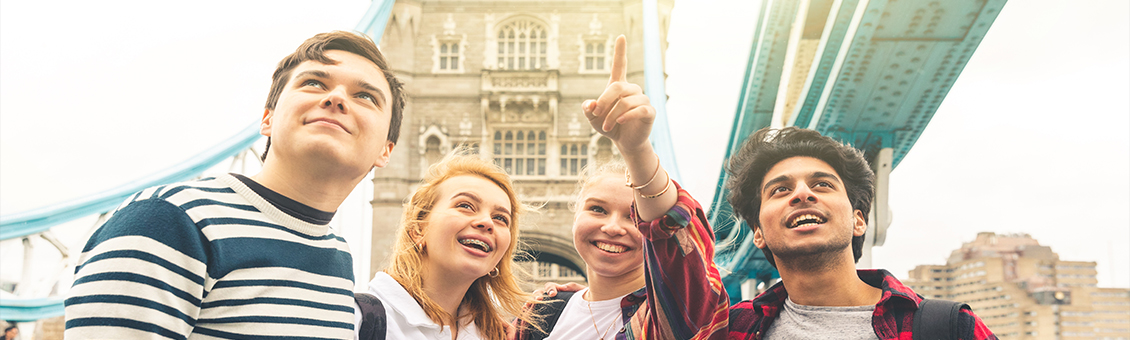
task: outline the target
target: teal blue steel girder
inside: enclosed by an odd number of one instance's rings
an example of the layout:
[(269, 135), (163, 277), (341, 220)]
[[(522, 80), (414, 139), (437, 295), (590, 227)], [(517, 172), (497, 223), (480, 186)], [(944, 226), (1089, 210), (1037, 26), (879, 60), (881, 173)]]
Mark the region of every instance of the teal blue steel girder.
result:
[(26, 322), (59, 316), (64, 314), (64, 307), (62, 299), (54, 298), (39, 298), (35, 299), (5, 299), (0, 307), (0, 314), (5, 321), (12, 322)]
[[(925, 0), (762, 0), (752, 47), (726, 153), (727, 160), (753, 131), (770, 126), (795, 126), (814, 129), (862, 150), (871, 162), (882, 148), (893, 148), (895, 167), (909, 151), (928, 123), (1005, 3), (1005, 0), (967, 0), (947, 1)], [(724, 186), (729, 176), (722, 169), (708, 215), (719, 244), (716, 258), (732, 300), (737, 303), (741, 296), (740, 285), (749, 278), (762, 282), (779, 277), (758, 248), (752, 246), (748, 224), (736, 220), (726, 198), (728, 191)], [(782, 77), (792, 77), (790, 81), (804, 80), (795, 96), (783, 95)], [(780, 98), (788, 98), (790, 105), (779, 105)], [(789, 75), (787, 66), (795, 67)]]
[[(198, 155), (172, 167), (116, 188), (78, 199), (29, 211), (0, 216), (0, 241), (41, 233), (57, 225), (85, 216), (107, 212), (121, 203), (130, 195), (148, 187), (188, 180), (197, 176), (218, 163), (249, 148), (261, 137), (259, 133), (259, 123), (257, 121), (237, 134)], [(31, 321), (63, 315), (64, 311), (63, 298), (40, 298), (38, 299), (5, 299), (0, 302), (0, 315), (6, 320), (16, 322)], [(355, 31), (369, 34), (378, 46), (395, 0), (374, 0), (365, 15), (355, 27)]]
[(43, 232), (56, 225), (86, 216), (108, 212), (126, 200), (128, 196), (148, 187), (187, 180), (193, 178), (214, 165), (247, 149), (260, 138), (259, 131), (259, 124), (255, 123), (233, 136), (200, 154), (172, 167), (124, 185), (88, 196), (73, 200), (32, 210), (0, 216), (0, 240), (14, 239)]
[(852, 144), (873, 160), (879, 149), (889, 147), (894, 149), (894, 167), (903, 159), (927, 125), (1004, 5), (1006, 0), (924, 1), (884, 1), (870, 1), (860, 17), (858, 27), (847, 51), (840, 57), (826, 50), (820, 57), (821, 61), (834, 59), (828, 70), (835, 79), (824, 82), (814, 82), (812, 88), (821, 87), (824, 94), (813, 100), (807, 100), (792, 125), (816, 129), (824, 134)]
[[(775, 96), (782, 70), (781, 64), (768, 61), (784, 59), (787, 44), (787, 26), (796, 10), (795, 2), (778, 3), (771, 7), (772, 1), (761, 1), (759, 21), (756, 26), (737, 108), (726, 150), (725, 159), (729, 159), (733, 152), (738, 150), (749, 134), (771, 124), (774, 99), (764, 98), (771, 94)], [(748, 278), (776, 274), (764, 259), (764, 254), (749, 242), (745, 242), (750, 230), (747, 224), (736, 219), (726, 197), (730, 193), (724, 186), (729, 177), (724, 167), (720, 172), (719, 178), (708, 216), (709, 222), (714, 229), (717, 242), (715, 261), (722, 270), (723, 280), (733, 303), (740, 300), (740, 284)]]

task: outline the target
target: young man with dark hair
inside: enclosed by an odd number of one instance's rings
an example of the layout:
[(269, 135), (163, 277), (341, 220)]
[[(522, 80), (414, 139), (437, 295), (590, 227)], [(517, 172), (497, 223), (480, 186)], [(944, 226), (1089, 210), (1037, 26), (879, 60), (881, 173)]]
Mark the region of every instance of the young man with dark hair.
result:
[[(874, 175), (861, 152), (811, 130), (790, 127), (782, 129), (762, 129), (753, 134), (730, 160), (727, 169), (731, 176), (726, 185), (731, 192), (729, 200), (737, 215), (752, 227), (754, 244), (764, 252), (768, 260), (780, 273), (781, 281), (753, 300), (745, 301), (731, 307), (729, 325), (730, 339), (911, 339), (914, 315), (923, 299), (885, 270), (855, 269), (862, 252), (862, 243), (874, 189)], [(952, 331), (960, 339), (975, 340), (996, 338), (977, 316), (967, 309), (961, 309), (957, 319), (958, 328)]]
[(353, 338), (353, 271), (348, 246), (328, 225), (339, 205), (373, 168), (386, 166), (397, 140), (404, 103), (401, 84), (396, 80), (376, 45), (368, 37), (344, 31), (314, 35), (278, 64), (261, 125), (261, 133), (270, 139), (261, 173), (250, 177), (233, 174), (146, 189), (128, 199), (92, 236), (84, 248), (66, 306), (66, 338), (71, 339), (100, 338), (209, 337), (237, 339), (279, 337), (312, 338)]

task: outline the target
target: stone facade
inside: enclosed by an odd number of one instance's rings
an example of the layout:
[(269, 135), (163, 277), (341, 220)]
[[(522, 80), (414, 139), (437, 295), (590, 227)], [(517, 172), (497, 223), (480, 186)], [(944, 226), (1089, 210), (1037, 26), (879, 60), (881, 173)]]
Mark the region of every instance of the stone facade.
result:
[[(607, 84), (614, 38), (623, 33), (628, 39), (628, 81), (643, 85), (642, 3), (638, 0), (544, 1), (521, 0), (501, 1), (401, 1), (396, 2), (381, 41), (381, 48), (398, 77), (405, 82), (407, 99), (401, 136), (388, 167), (377, 171), (374, 180), (372, 260), (372, 274), (385, 266), (401, 216), (403, 202), (417, 186), (426, 167), (458, 145), (468, 145), (505, 168), (512, 175), (521, 201), (541, 208), (521, 218), (522, 241), (536, 261), (527, 263), (536, 281), (583, 282), (584, 264), (572, 246), (571, 226), (574, 213), (568, 208), (576, 189), (581, 167), (619, 157), (609, 142), (590, 128), (579, 108), (583, 100), (597, 98)], [(666, 34), (673, 0), (659, 0), (662, 49), (666, 51)]]
[(993, 233), (980, 233), (975, 240), (954, 251), (945, 265), (921, 265), (910, 271), (910, 279), (904, 283), (925, 297), (954, 300), (969, 304), (990, 329), (1001, 339), (1130, 339), (1130, 288), (1097, 288), (1096, 262), (1062, 261), (1049, 247), (1040, 245), (1028, 235), (997, 235)]

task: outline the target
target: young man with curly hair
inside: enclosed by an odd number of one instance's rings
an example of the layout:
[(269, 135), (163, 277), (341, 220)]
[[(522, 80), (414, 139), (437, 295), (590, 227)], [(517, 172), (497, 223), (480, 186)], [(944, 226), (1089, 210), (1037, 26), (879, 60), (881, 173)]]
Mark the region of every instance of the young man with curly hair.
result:
[[(731, 176), (727, 184), (731, 192), (729, 200), (737, 215), (753, 228), (753, 244), (763, 251), (767, 259), (780, 273), (781, 281), (756, 298), (731, 306), (729, 322), (729, 339), (911, 339), (915, 313), (924, 299), (883, 269), (856, 269), (856, 263), (862, 255), (863, 240), (874, 191), (874, 174), (861, 152), (812, 130), (789, 127), (782, 129), (762, 129), (753, 134), (730, 160), (727, 170)], [(997, 339), (973, 312), (965, 308), (958, 313), (956, 329), (952, 330), (959, 340)]]

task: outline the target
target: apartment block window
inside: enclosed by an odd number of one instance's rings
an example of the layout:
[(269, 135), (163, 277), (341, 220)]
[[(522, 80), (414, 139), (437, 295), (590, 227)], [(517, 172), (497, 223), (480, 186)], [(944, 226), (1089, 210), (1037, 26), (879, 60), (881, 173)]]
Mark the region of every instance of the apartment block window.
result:
[(602, 41), (591, 41), (586, 43), (584, 57), (585, 70), (591, 71), (604, 70), (605, 68), (605, 43)]
[(510, 70), (540, 70), (547, 68), (547, 33), (545, 28), (541, 25), (531, 21), (519, 20), (506, 25), (498, 32), (498, 68)]
[(495, 132), (493, 142), (494, 162), (511, 175), (520, 176), (544, 176), (546, 172), (546, 132), (533, 130), (505, 130)]
[(587, 143), (562, 143), (560, 157), (560, 174), (564, 176), (578, 176), (583, 168), (587, 165), (588, 159), (588, 147)]
[(459, 44), (454, 42), (450, 43), (441, 44), (439, 56), (439, 70), (457, 70), (459, 67)]

